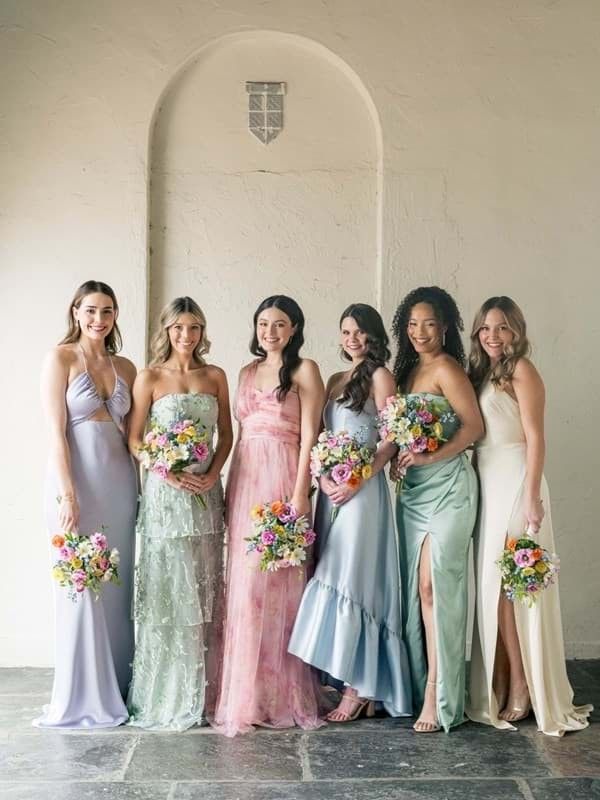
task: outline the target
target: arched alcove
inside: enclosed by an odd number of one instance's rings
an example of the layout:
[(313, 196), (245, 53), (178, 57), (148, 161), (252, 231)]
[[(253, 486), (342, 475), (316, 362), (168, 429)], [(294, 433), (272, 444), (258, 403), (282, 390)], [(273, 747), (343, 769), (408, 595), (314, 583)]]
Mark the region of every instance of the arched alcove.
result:
[[(224, 367), (232, 381), (246, 359), (252, 312), (264, 295), (287, 293), (299, 301), (307, 317), (307, 354), (318, 359), (325, 373), (338, 366), (335, 348), (338, 315), (350, 301), (378, 302), (381, 136), (376, 111), (362, 83), (347, 65), (321, 45), (301, 37), (267, 31), (228, 35), (208, 45), (179, 71), (166, 88), (157, 107), (150, 141), (150, 327), (164, 303), (177, 295), (190, 294), (205, 310), (213, 346), (210, 359)], [(285, 81), (284, 130), (266, 147), (248, 131), (248, 98), (245, 81)]]

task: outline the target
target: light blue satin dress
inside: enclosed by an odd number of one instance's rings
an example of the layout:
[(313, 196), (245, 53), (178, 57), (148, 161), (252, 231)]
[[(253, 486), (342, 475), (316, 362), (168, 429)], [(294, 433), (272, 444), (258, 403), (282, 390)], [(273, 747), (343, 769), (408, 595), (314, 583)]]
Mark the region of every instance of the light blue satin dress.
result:
[[(119, 549), (121, 585), (105, 584), (98, 600), (88, 589), (74, 602), (68, 598), (67, 589), (54, 584), (55, 616), (55, 673), (51, 702), (33, 724), (44, 728), (99, 728), (117, 726), (129, 717), (123, 701), (130, 681), (134, 642), (131, 612), (136, 513), (138, 492), (136, 470), (124, 439), (123, 424), (131, 403), (128, 385), (115, 373), (114, 392), (106, 401), (101, 398), (86, 368), (69, 385), (66, 392), (67, 436), (71, 460), (71, 470), (80, 509), (79, 530), (87, 535), (104, 528), (110, 546)], [(56, 475), (50, 464), (45, 486), (45, 513), (48, 534), (59, 533), (57, 496), (60, 492)], [(104, 405), (113, 420), (98, 421), (92, 418)]]
[[(412, 709), (410, 676), (407, 656), (402, 637), (397, 540), (388, 488), (382, 471), (364, 483), (355, 496), (341, 507), (331, 523), (332, 504), (324, 492), (319, 495), (315, 518), (316, 544), (318, 563), (313, 577), (306, 586), (289, 645), (290, 652), (335, 679), (356, 689), (359, 696), (381, 702), (391, 716), (411, 715)], [(375, 447), (378, 440), (376, 425), (377, 408), (370, 397), (361, 412), (357, 413), (331, 399), (326, 406), (324, 416), (326, 428), (337, 432), (343, 430), (363, 436), (366, 443)]]
[[(421, 549), (426, 536), (430, 537), (431, 568), (437, 656), (437, 717), (445, 732), (464, 721), (467, 611), (468, 605), (468, 552), (476, 516), (478, 496), (477, 480), (466, 453), (428, 465), (408, 468), (397, 503), (397, 521), (399, 534), (404, 634), (410, 660), (415, 710), (422, 708), (427, 676), (427, 662), (424, 631), (421, 615), (418, 584)], [(433, 401), (442, 420), (452, 409), (445, 396), (419, 392)], [(451, 439), (460, 423), (455, 420), (443, 422), (445, 439)]]

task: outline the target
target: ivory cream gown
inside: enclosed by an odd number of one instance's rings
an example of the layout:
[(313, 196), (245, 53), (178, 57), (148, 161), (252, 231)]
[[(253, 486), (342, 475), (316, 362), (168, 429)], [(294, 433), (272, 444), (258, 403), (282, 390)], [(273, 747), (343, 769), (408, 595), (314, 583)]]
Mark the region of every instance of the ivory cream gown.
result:
[[(500, 557), (507, 537), (517, 537), (525, 532), (524, 491), (526, 468), (526, 444), (518, 404), (507, 392), (497, 389), (488, 381), (482, 389), (479, 400), (487, 434), (477, 446), (477, 465), (480, 481), (480, 516), (475, 538), (475, 562), (477, 594), (467, 714), (474, 721), (514, 730), (514, 726), (498, 717), (499, 709), (492, 687), (493, 671), (498, 630), (497, 613), (501, 584), (500, 570), (496, 562)], [(539, 730), (550, 735), (561, 736), (564, 732), (586, 728), (592, 706), (573, 707), (573, 692), (566, 673), (558, 584), (554, 584), (543, 591), (534, 607), (516, 602), (514, 606), (522, 657), (532, 705)], [(549, 493), (546, 481), (542, 479), (541, 495), (546, 513), (536, 540), (551, 553), (555, 549), (551, 518)]]

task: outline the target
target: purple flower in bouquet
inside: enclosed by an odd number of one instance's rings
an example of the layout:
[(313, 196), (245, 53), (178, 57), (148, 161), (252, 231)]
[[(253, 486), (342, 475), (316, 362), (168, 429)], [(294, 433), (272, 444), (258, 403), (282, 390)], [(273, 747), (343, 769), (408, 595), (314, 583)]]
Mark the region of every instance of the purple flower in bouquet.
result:
[(177, 434), (181, 433), (189, 426), (189, 421), (185, 420), (181, 420), (173, 424), (172, 431)]
[(518, 567), (526, 567), (531, 566), (535, 563), (535, 559), (532, 558), (532, 553), (531, 549), (527, 548), (523, 548), (518, 550), (514, 553), (514, 560)]
[(156, 463), (152, 468), (152, 472), (158, 475), (160, 478), (165, 479), (169, 473), (169, 469), (165, 464), (161, 463)]
[(421, 409), (417, 411), (417, 415), (421, 422), (426, 424), (430, 424), (433, 420), (433, 414), (429, 410), (425, 409)]
[(262, 532), (261, 537), (262, 544), (269, 545), (273, 544), (276, 538), (274, 533), (270, 529)]
[(84, 590), (87, 578), (85, 570), (76, 570), (72, 575), (73, 586), (76, 592), (80, 593)]
[(279, 520), (284, 523), (292, 522), (296, 520), (298, 515), (296, 510), (293, 505), (289, 503), (285, 503), (285, 508), (283, 512), (278, 515)]
[(316, 539), (316, 534), (314, 530), (310, 529), (304, 533), (304, 538), (307, 546), (309, 546), (313, 544)]
[(427, 437), (420, 436), (413, 441), (410, 446), (410, 450), (415, 453), (419, 453), (424, 452), (427, 448)]
[(209, 449), (206, 443), (201, 443), (193, 447), (193, 455), (195, 459), (199, 462), (203, 462), (207, 459), (209, 454)]
[(168, 443), (168, 438), (167, 434), (162, 433), (164, 434), (161, 434), (157, 437), (156, 442), (158, 446), (163, 447), (167, 445)]
[(107, 537), (103, 533), (99, 532), (95, 532), (90, 536), (90, 540), (92, 544), (96, 550), (101, 551), (105, 550), (107, 546)]
[(345, 464), (336, 464), (331, 471), (331, 477), (334, 482), (338, 484), (345, 483), (351, 477), (352, 471), (349, 465)]

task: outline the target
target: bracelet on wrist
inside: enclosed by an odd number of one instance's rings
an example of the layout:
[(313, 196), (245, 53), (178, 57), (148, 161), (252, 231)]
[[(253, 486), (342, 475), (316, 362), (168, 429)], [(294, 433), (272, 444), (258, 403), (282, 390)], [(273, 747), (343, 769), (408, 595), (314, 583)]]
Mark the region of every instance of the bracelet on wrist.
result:
[(58, 495), (57, 499), (59, 503), (64, 502), (62, 501), (72, 502), (75, 500), (75, 496), (74, 492), (67, 492), (60, 495)]

